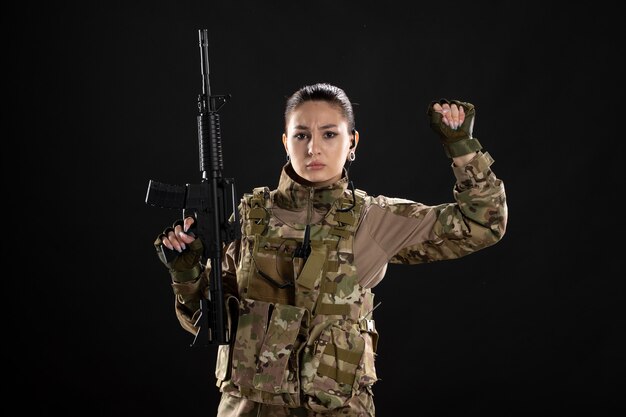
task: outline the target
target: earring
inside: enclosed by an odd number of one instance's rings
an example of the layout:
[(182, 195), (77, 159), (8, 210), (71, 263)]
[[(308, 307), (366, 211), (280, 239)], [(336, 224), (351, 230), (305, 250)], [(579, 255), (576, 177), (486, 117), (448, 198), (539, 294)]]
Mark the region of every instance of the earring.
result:
[(349, 161), (351, 162), (355, 160), (356, 158), (355, 152), (354, 151), (350, 151), (348, 158)]
[(289, 162), (290, 162), (290, 156), (287, 152), (286, 157), (286, 161)]

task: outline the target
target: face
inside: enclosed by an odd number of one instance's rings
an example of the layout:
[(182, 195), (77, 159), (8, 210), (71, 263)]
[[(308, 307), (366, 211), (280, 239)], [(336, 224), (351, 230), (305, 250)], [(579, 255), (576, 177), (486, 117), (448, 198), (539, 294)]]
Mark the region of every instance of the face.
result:
[[(339, 107), (324, 101), (306, 101), (297, 107), (290, 115), (287, 121), (286, 132), (283, 136), (283, 142), (286, 151), (290, 157), (291, 164), (298, 175), (316, 186), (323, 186), (332, 184), (341, 178), (344, 165), (347, 159), (352, 141), (352, 135), (349, 131), (348, 122)], [(358, 142), (358, 133), (354, 134), (354, 151)]]

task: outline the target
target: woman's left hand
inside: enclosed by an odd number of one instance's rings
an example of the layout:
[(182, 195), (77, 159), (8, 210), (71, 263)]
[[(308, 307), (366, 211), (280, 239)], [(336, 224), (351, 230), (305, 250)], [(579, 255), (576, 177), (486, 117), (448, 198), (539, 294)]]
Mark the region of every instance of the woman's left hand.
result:
[(449, 104), (445, 103), (442, 105), (436, 102), (433, 106), (433, 110), (441, 114), (442, 114), (442, 122), (452, 129), (456, 129), (461, 126), (465, 119), (465, 112), (463, 106), (458, 106), (454, 103)]

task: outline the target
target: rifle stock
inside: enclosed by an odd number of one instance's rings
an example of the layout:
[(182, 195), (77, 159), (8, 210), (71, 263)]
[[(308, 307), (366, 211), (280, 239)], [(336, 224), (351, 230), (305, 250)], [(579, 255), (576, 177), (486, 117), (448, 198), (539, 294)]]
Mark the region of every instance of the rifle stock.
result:
[[(194, 217), (193, 234), (203, 242), (202, 262), (211, 266), (208, 297), (200, 300), (200, 316), (195, 324), (198, 330), (191, 346), (222, 344), (229, 344), (231, 336), (228, 331), (222, 284), (222, 272), (221, 265), (223, 249), (226, 244), (240, 237), (240, 233), (237, 207), (235, 201), (236, 193), (234, 179), (222, 177), (223, 163), (220, 120), (218, 112), (231, 95), (211, 95), (209, 76), (208, 43), (208, 29), (199, 29), (199, 40), (201, 55), (202, 93), (198, 95), (198, 113), (197, 117), (200, 170), (202, 174), (200, 184), (175, 185), (149, 180), (146, 203), (157, 207), (183, 210), (183, 218)], [(168, 261), (179, 254), (163, 246), (164, 255)], [(234, 222), (229, 222), (230, 212), (234, 214)]]

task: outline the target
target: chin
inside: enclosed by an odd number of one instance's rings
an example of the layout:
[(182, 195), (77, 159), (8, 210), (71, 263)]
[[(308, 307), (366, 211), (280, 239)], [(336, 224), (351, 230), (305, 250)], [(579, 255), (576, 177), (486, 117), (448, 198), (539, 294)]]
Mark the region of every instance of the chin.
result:
[(323, 184), (328, 185), (337, 181), (333, 181), (333, 177), (325, 176), (313, 176), (315, 177), (310, 177), (306, 180), (317, 185)]
[(328, 182), (336, 176), (329, 173), (329, 168), (325, 166), (325, 169), (319, 170), (310, 170), (303, 166), (302, 169), (302, 173), (298, 172), (299, 170), (295, 170), (298, 175), (304, 180), (310, 183), (315, 183), (315, 184)]
[(309, 182), (315, 182), (313, 183), (321, 182), (325, 181), (325, 179), (323, 177), (307, 175), (302, 178)]

